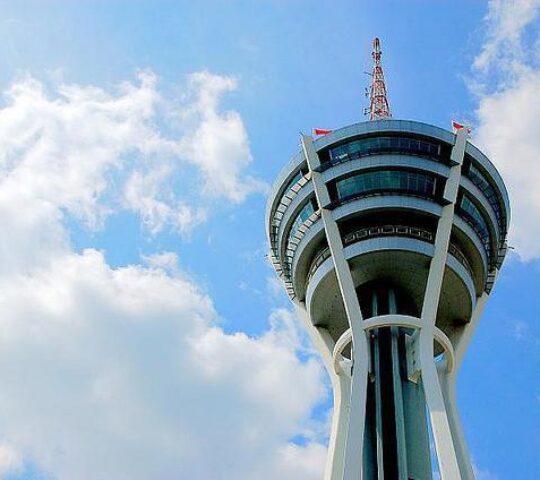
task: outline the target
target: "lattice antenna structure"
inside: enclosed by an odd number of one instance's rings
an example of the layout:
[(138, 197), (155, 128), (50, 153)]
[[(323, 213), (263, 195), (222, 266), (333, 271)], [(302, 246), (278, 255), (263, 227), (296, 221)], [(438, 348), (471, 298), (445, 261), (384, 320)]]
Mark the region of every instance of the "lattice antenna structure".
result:
[(373, 47), (372, 56), (373, 60), (372, 81), (369, 91), (370, 101), (370, 106), (368, 110), (370, 115), (370, 120), (377, 120), (391, 117), (386, 88), (383, 69), (381, 61), (382, 52), (380, 46), (380, 40), (376, 37), (373, 41)]

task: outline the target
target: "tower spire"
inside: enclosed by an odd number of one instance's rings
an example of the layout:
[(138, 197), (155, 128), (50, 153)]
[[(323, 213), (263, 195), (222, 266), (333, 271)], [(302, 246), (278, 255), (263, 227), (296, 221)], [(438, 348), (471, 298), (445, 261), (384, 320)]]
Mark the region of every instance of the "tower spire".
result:
[(373, 49), (372, 54), (373, 60), (372, 81), (369, 92), (370, 98), (370, 106), (369, 110), (370, 116), (370, 120), (377, 120), (391, 117), (384, 76), (381, 60), (382, 52), (380, 46), (380, 41), (377, 36), (373, 41)]

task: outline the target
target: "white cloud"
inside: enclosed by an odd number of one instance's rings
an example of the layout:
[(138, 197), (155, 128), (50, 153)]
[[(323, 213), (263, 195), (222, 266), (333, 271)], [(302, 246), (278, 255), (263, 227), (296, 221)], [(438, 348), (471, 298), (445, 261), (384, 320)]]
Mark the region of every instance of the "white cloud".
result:
[[(5, 94), (6, 104), (0, 111), (0, 179), (2, 190), (18, 197), (49, 202), (53, 206), (81, 218), (91, 227), (99, 226), (110, 211), (125, 207), (140, 214), (144, 223), (153, 234), (169, 225), (185, 234), (205, 219), (212, 199), (222, 197), (234, 202), (241, 202), (250, 193), (263, 188), (263, 184), (244, 173), (252, 160), (246, 131), (240, 115), (233, 110), (220, 113), (220, 102), (224, 94), (237, 86), (230, 77), (216, 76), (206, 72), (190, 75), (184, 89), (187, 102), (165, 96), (158, 91), (156, 76), (149, 72), (141, 72), (137, 84), (125, 82), (112, 92), (91, 86), (56, 84), (49, 90), (40, 82), (28, 76), (16, 81)], [(175, 127), (162, 127), (170, 121)]]
[(522, 45), (522, 38), (524, 31), (536, 18), (540, 9), (540, 0), (491, 0), (488, 5), (488, 12), (485, 19), (487, 27), (486, 38), (480, 52), (475, 59), (473, 66), (479, 70), (486, 71), (497, 65), (505, 64), (505, 68), (512, 67), (518, 74), (528, 57), (528, 48)]
[(177, 228), (180, 233), (187, 234), (196, 226), (206, 220), (208, 214), (204, 208), (190, 206), (186, 202), (176, 199), (174, 194), (169, 189), (168, 201), (160, 200), (163, 196), (163, 190), (166, 186), (167, 181), (171, 174), (170, 169), (166, 167), (158, 167), (145, 175), (137, 171), (132, 173), (125, 186), (124, 193), (124, 200), (127, 207), (139, 213), (144, 224), (152, 234), (156, 234), (163, 229), (165, 225), (171, 225)]
[(481, 468), (476, 465), (474, 461), (472, 465), (474, 473), (476, 480), (497, 480), (500, 478), (495, 474), (487, 469)]
[(150, 267), (161, 269), (166, 272), (173, 274), (177, 274), (180, 272), (179, 267), (179, 262), (178, 255), (173, 252), (162, 252), (144, 256), (143, 254), (142, 258), (146, 265)]
[[(169, 223), (185, 232), (200, 219), (192, 202), (182, 214), (185, 198), (173, 195), (173, 183), (168, 183), (181, 142), (166, 138), (153, 126), (158, 100), (154, 76), (143, 74), (140, 85), (125, 84), (114, 94), (94, 87), (62, 86), (57, 93), (49, 93), (37, 80), (23, 79), (10, 90), (7, 107), (0, 109), (0, 220), (5, 230), (0, 239), (0, 411), (0, 474), (22, 468), (29, 461), (59, 480), (185, 479), (320, 480), (325, 451), (311, 417), (312, 408), (327, 395), (320, 363), (309, 352), (290, 312), (280, 309), (270, 317), (270, 329), (258, 337), (223, 332), (211, 299), (182, 269), (175, 254), (162, 252), (143, 258), (144, 264), (112, 269), (98, 250), (73, 251), (64, 222), (66, 212), (82, 218), (91, 225), (98, 225), (110, 211), (124, 206), (139, 211), (151, 232)], [(240, 184), (248, 157), (244, 157), (226, 185)], [(201, 178), (183, 182), (185, 191), (195, 190), (199, 181), (210, 182), (208, 169)], [(216, 93), (210, 88), (205, 108), (219, 105)], [(300, 431), (308, 440), (303, 446), (290, 443)], [(118, 184), (126, 186), (117, 200)], [(234, 165), (232, 146), (227, 161)]]
[(306, 426), (312, 407), (325, 396), (320, 365), (314, 358), (301, 362), (294, 353), (303, 348), (287, 311), (277, 311), (272, 318), (272, 329), (257, 339), (241, 333), (229, 335), (219, 328), (211, 300), (185, 275), (168, 273), (157, 265), (165, 261), (169, 269), (171, 257), (162, 254), (151, 267), (132, 266), (119, 269), (109, 268), (100, 252), (87, 250), (81, 254), (70, 253), (57, 257), (52, 265), (34, 274), (0, 278), (2, 297), (0, 304), (0, 382), (3, 386), (0, 401), (0, 428), (9, 444), (59, 479), (80, 480), (88, 479), (209, 478), (262, 479), (285, 478), (320, 478), (325, 448), (316, 442), (303, 447), (289, 445), (289, 439)]
[(0, 444), (0, 475), (8, 474), (14, 472), (18, 472), (22, 469), (23, 465), (22, 457), (12, 446), (5, 444)]
[(529, 331), (529, 327), (527, 323), (523, 321), (519, 320), (513, 323), (512, 330), (512, 337), (519, 341), (524, 340), (527, 335)]
[(280, 280), (275, 274), (266, 278), (266, 289), (272, 299), (276, 299), (284, 295), (284, 291), (282, 282)]
[[(536, 67), (539, 59), (531, 44), (538, 40), (538, 13), (540, 2), (525, 0), (512, 2), (508, 1), (491, 0), (487, 22), (488, 36), (481, 53), (474, 64), (483, 70), (477, 78), (485, 85), (480, 94), (477, 113), (479, 125), (475, 135), (475, 141), (493, 161), (501, 173), (509, 191), (512, 213), (512, 226), (509, 238), (510, 244), (514, 246), (522, 259), (527, 260), (540, 257), (540, 221), (540, 191), (537, 186), (540, 181), (540, 137), (537, 132), (540, 121), (540, 69)], [(484, 76), (486, 70), (491, 72), (491, 76)], [(490, 82), (489, 78), (496, 78), (496, 83)]]
[(478, 110), (479, 127), (475, 139), (497, 166), (509, 190), (512, 212), (512, 226), (510, 238), (511, 245), (515, 246), (518, 254), (525, 260), (540, 257), (540, 221), (540, 190), (538, 186), (540, 179), (540, 137), (537, 132), (540, 121), (540, 70), (521, 76), (518, 82), (506, 90), (482, 98)]
[(191, 162), (202, 170), (205, 180), (205, 191), (212, 195), (222, 195), (235, 202), (242, 202), (247, 195), (253, 192), (266, 190), (266, 185), (252, 177), (240, 175), (242, 169), (251, 163), (252, 159), (247, 134), (240, 115), (234, 111), (228, 111), (222, 114), (217, 114), (217, 104), (220, 97), (226, 92), (236, 89), (237, 85), (235, 79), (213, 75), (207, 72), (199, 72), (189, 76), (189, 80), (192, 91), (197, 92), (191, 108), (186, 114), (186, 118), (194, 125), (191, 132), (185, 137), (182, 143), (182, 151)]
[(140, 85), (123, 84), (116, 94), (110, 94), (98, 88), (73, 85), (58, 85), (57, 91), (49, 93), (41, 83), (31, 78), (25, 78), (13, 84), (6, 94), (7, 105), (0, 110), (0, 171), (3, 190), (22, 190), (22, 195), (49, 202), (85, 219), (91, 225), (98, 224), (109, 208), (99, 202), (107, 187), (107, 176), (122, 166), (125, 157), (130, 151), (148, 155), (166, 150), (168, 142), (160, 137), (150, 124), (158, 97), (155, 87), (155, 77), (150, 74), (140, 74)]
[(326, 449), (322, 446), (318, 444), (311, 444), (306, 447), (300, 447), (296, 445), (289, 444), (278, 452), (278, 465), (280, 465), (281, 476), (279, 478), (285, 480), (296, 480), (308, 478), (318, 479), (322, 477), (321, 472), (324, 472), (325, 464)]

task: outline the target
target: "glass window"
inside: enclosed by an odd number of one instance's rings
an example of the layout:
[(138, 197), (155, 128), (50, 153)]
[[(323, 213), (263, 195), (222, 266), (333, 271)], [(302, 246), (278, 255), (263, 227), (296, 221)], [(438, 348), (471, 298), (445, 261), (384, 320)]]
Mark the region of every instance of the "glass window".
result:
[(471, 162), (467, 175), (467, 176), (482, 192), (492, 207), (499, 223), (499, 228), (503, 229), (506, 227), (501, 222), (502, 213), (499, 198), (494, 187), (492, 185), (478, 168)]
[(329, 150), (329, 159), (332, 164), (343, 162), (368, 155), (386, 153), (400, 153), (421, 156), (441, 160), (441, 145), (425, 140), (395, 136), (381, 136), (383, 137), (364, 138), (344, 144)]
[(288, 237), (288, 244), (291, 239), (296, 233), (305, 221), (314, 213), (315, 209), (312, 201), (308, 201), (304, 207), (300, 211), (297, 215), (291, 227)]
[(435, 195), (436, 179), (434, 175), (424, 173), (395, 170), (385, 170), (381, 171), (373, 171), (361, 173), (336, 182), (337, 197), (338, 201), (343, 201), (368, 195), (378, 192), (393, 191), (406, 192), (423, 196), (432, 197)]
[(468, 195), (464, 194), (461, 201), (460, 208), (460, 212), (464, 218), (468, 221), (479, 235), (486, 248), (489, 255), (490, 250), (490, 233), (488, 225), (483, 215), (476, 205), (473, 202)]

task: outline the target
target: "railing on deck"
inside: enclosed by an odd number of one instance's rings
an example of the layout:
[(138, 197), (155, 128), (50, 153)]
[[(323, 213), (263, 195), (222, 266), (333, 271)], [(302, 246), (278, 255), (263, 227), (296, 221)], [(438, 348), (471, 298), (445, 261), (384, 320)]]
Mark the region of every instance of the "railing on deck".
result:
[[(415, 227), (400, 225), (382, 225), (384, 226), (366, 227), (346, 234), (343, 239), (344, 247), (366, 239), (384, 236), (399, 236), (413, 238), (421, 240), (430, 243), (434, 243), (434, 233), (426, 229)], [(324, 261), (330, 257), (330, 252), (328, 247), (324, 247), (314, 258), (308, 272), (307, 281), (309, 282), (315, 272)], [(454, 244), (450, 244), (449, 249), (449, 253), (455, 257), (468, 271), (472, 276), (472, 268), (463, 253)]]

